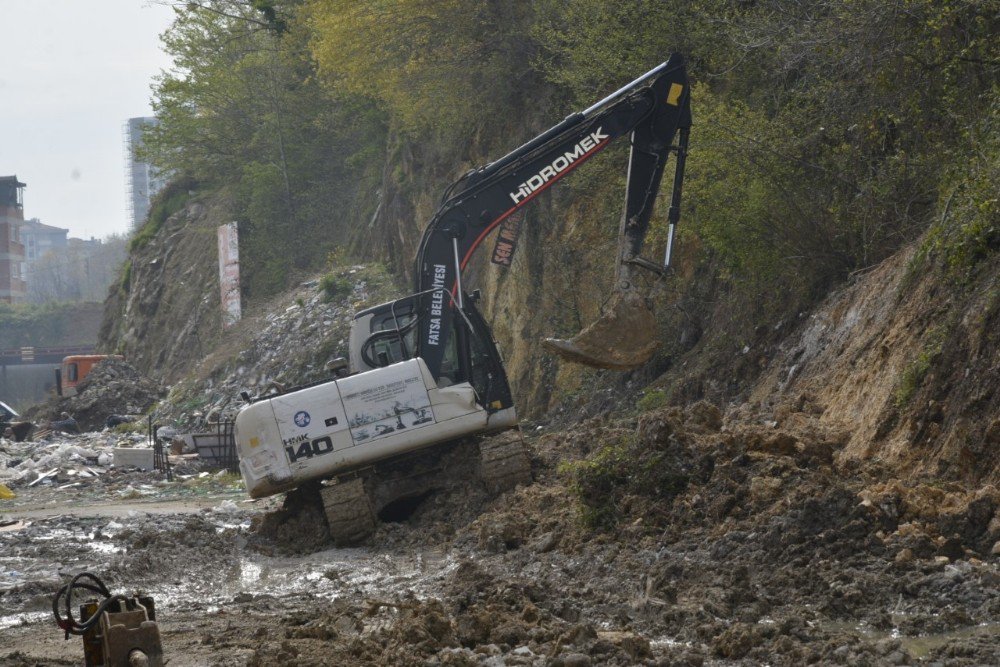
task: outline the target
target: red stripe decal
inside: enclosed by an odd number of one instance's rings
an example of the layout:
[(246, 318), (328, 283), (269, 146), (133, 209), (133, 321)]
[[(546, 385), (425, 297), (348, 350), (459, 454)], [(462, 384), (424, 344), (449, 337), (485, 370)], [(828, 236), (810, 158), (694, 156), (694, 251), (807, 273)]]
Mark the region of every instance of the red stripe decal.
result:
[(610, 142), (609, 137), (584, 154), (569, 166), (523, 200), (515, 205), (490, 223), (481, 233), (470, 247), (460, 265), (463, 270), (470, 259), (472, 254), (490, 232), (494, 230), (500, 223), (514, 212), (528, 203), (538, 195), (588, 159)]
[[(595, 154), (610, 142), (612, 138), (607, 138), (582, 155), (577, 160), (523, 200), (516, 204), (493, 221), (483, 230), (470, 247), (460, 265), (460, 271), (464, 270), (473, 253), (487, 236), (505, 219), (517, 210), (527, 204), (538, 195)], [(451, 306), (454, 302), (457, 291), (457, 279), (450, 291), (451, 297)]]

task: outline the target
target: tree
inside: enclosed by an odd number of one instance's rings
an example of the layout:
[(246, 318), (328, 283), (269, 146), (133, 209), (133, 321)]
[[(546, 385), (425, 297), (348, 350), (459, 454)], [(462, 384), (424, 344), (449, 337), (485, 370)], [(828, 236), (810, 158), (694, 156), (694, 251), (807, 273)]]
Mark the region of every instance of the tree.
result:
[(357, 187), (369, 165), (357, 161), (373, 140), (381, 143), (379, 118), (353, 99), (336, 98), (317, 83), (308, 49), (308, 34), (296, 20), (297, 3), (208, 0), (175, 8), (177, 19), (163, 38), (166, 51), (174, 58), (174, 68), (159, 78), (154, 93), (154, 109), (161, 122), (146, 134), (147, 152), (156, 166), (199, 181), (205, 189), (229, 189), (238, 208), (232, 214), (242, 222), (245, 288), (249, 294), (267, 294), (285, 286), (294, 271), (316, 266), (342, 237), (348, 222), (330, 215), (334, 211), (352, 210), (361, 198), (371, 197), (371, 189)]

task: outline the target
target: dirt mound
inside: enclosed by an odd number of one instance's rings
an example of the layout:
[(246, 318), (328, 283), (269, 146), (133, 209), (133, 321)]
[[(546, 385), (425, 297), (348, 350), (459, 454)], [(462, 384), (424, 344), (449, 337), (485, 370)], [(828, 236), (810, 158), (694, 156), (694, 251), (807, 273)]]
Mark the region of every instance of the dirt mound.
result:
[(95, 365), (91, 371), (77, 386), (77, 395), (70, 397), (54, 399), (28, 412), (34, 422), (58, 420), (64, 411), (76, 419), (82, 431), (102, 430), (109, 415), (141, 415), (151, 408), (164, 392), (163, 387), (144, 376), (128, 362), (120, 359), (109, 358)]
[(236, 539), (239, 531), (232, 529), (219, 530), (218, 521), (203, 515), (190, 515), (185, 517), (126, 527), (116, 535), (115, 540), (124, 552), (111, 564), (110, 572), (118, 578), (128, 582), (159, 580), (181, 576), (193, 567), (205, 568), (212, 572), (231, 564), (238, 549), (240, 540)]
[(288, 492), (285, 496), (282, 506), (278, 509), (255, 517), (251, 524), (251, 536), (249, 542), (258, 551), (268, 554), (306, 554), (334, 546), (328, 532), (321, 498), (319, 494), (319, 483), (310, 483)]
[(922, 260), (918, 245), (912, 245), (828, 298), (774, 354), (746, 409), (781, 423), (788, 406), (807, 398), (820, 422), (847, 431), (847, 445), (838, 455), (845, 458), (882, 460), (894, 468), (894, 476), (982, 483), (1000, 483), (1000, 376), (996, 371), (1000, 358), (1000, 345), (995, 332), (1000, 322), (1000, 265), (994, 261), (982, 261), (959, 280)]

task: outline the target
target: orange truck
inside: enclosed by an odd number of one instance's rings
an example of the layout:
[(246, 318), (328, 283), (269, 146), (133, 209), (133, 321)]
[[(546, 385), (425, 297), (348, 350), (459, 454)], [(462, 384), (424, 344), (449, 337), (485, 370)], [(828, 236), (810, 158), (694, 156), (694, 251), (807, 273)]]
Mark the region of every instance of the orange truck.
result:
[(105, 359), (112, 358), (123, 360), (123, 355), (95, 355), (73, 355), (64, 357), (59, 368), (55, 370), (56, 388), (58, 395), (65, 397), (77, 395), (77, 385), (90, 373), (94, 366)]

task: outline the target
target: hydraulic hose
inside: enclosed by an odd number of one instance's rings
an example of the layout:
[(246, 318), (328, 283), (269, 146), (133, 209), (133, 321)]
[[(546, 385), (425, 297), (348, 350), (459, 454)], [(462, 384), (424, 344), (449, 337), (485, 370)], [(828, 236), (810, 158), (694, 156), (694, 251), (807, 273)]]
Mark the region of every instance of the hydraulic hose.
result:
[[(115, 602), (124, 602), (128, 599), (121, 595), (112, 595), (104, 583), (95, 575), (88, 572), (83, 572), (75, 576), (69, 584), (62, 586), (55, 594), (52, 601), (52, 608), (56, 623), (65, 633), (65, 639), (69, 639), (69, 635), (82, 635), (95, 625), (104, 611)], [(85, 590), (104, 597), (97, 609), (88, 619), (77, 621), (74, 617), (72, 611), (72, 601), (73, 593), (78, 590)], [(60, 616), (60, 601), (64, 602), (65, 617)]]

